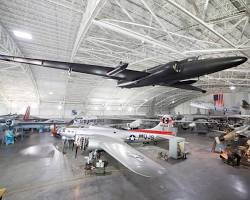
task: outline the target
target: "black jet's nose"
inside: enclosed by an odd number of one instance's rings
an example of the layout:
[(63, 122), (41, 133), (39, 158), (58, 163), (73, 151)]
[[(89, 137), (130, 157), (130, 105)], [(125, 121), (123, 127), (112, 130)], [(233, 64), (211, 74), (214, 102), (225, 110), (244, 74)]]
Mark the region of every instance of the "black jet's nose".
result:
[(232, 57), (228, 57), (227, 59), (229, 63), (237, 65), (241, 65), (243, 63), (247, 61), (247, 57), (241, 56), (236, 56)]
[(231, 57), (225, 57), (217, 58), (212, 61), (214, 61), (213, 63), (214, 67), (216, 67), (220, 68), (220, 70), (228, 69), (234, 67), (235, 67), (242, 64), (247, 61), (247, 58), (242, 56), (233, 56)]
[(242, 64), (248, 60), (248, 58), (246, 57), (241, 56), (238, 56), (234, 57), (230, 57), (232, 58), (231, 61), (238, 65)]

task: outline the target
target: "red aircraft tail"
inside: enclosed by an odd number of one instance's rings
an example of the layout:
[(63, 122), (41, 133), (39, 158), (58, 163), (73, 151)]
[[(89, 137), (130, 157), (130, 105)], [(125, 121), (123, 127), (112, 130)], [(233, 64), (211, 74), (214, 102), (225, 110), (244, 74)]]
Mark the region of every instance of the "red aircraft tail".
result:
[(139, 132), (149, 134), (154, 134), (171, 135), (176, 135), (176, 131), (172, 126), (174, 122), (171, 116), (169, 115), (165, 115), (160, 118), (160, 121), (158, 125), (150, 129), (142, 129), (128, 130), (131, 132)]
[(30, 106), (28, 106), (25, 113), (23, 117), (23, 120), (28, 120), (30, 116)]

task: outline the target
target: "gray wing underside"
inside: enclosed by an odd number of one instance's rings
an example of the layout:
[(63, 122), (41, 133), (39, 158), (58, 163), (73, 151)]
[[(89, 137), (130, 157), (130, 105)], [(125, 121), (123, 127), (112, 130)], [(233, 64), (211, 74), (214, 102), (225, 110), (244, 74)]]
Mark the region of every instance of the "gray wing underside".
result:
[(198, 91), (204, 93), (206, 93), (206, 91), (200, 88), (196, 87), (192, 85), (186, 85), (172, 84), (174, 85), (170, 85), (170, 87), (173, 87), (181, 89), (189, 90)]
[(204, 93), (206, 93), (206, 91), (202, 89), (192, 85), (190, 85), (198, 81), (194, 80), (187, 80), (185, 81), (180, 81), (170, 84), (166, 83), (162, 83), (159, 85), (164, 86), (174, 87), (176, 88), (188, 90), (198, 91)]
[(99, 135), (89, 138), (94, 140), (98, 143), (99, 147), (105, 151), (131, 171), (142, 176), (149, 177), (157, 176), (165, 173), (166, 169), (162, 167), (162, 166), (150, 159), (140, 152), (133, 148), (127, 144), (122, 140), (106, 136)]

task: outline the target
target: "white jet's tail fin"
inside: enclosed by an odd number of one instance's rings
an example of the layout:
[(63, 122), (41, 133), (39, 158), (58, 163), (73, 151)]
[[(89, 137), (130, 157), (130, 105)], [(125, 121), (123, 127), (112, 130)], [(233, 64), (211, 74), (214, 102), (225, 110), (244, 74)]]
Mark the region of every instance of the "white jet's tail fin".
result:
[(170, 128), (168, 127), (173, 127), (173, 121), (172, 117), (168, 115), (165, 115), (161, 117), (160, 120), (159, 124), (157, 125), (153, 128), (150, 130), (157, 130), (166, 131), (164, 130)]
[(174, 122), (171, 116), (169, 115), (165, 115), (161, 117), (160, 120), (159, 124), (155, 126), (156, 127), (149, 129), (151, 130), (170, 132), (172, 132), (172, 135), (176, 135), (177, 131), (177, 129), (173, 126)]
[(161, 116), (159, 124), (154, 127), (150, 129), (141, 129), (129, 130), (129, 132), (137, 132), (149, 134), (164, 135), (171, 135), (175, 136), (177, 132), (177, 127), (176, 129), (173, 125), (174, 122), (171, 116), (167, 115)]

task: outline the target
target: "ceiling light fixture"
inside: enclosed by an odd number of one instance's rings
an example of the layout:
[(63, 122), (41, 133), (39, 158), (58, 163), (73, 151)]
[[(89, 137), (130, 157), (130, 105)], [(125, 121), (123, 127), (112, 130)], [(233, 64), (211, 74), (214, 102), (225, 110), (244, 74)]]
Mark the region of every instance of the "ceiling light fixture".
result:
[(229, 90), (235, 90), (236, 88), (236, 87), (232, 85), (233, 86), (228, 87), (231, 89)]
[(15, 36), (21, 38), (31, 40), (32, 39), (32, 35), (29, 33), (15, 30), (13, 32)]
[(53, 92), (51, 91), (48, 93), (51, 95), (53, 95)]
[(62, 105), (58, 105), (57, 109), (58, 107), (58, 110), (61, 110), (62, 109)]

